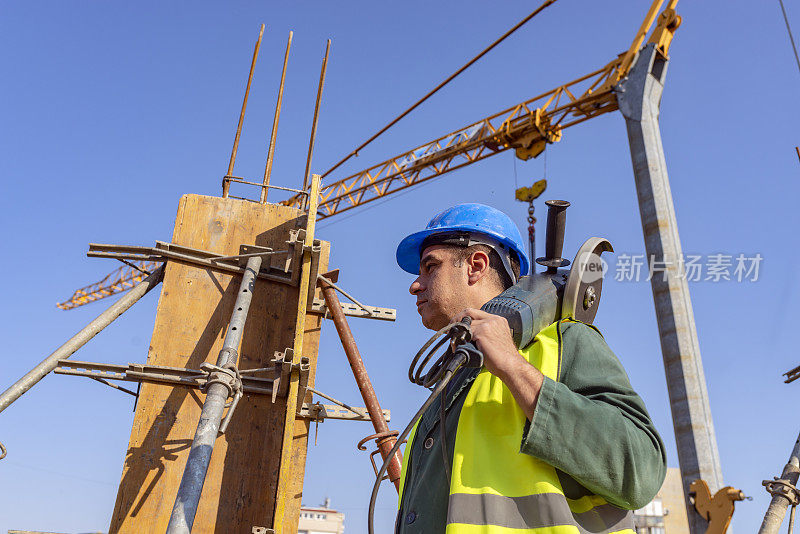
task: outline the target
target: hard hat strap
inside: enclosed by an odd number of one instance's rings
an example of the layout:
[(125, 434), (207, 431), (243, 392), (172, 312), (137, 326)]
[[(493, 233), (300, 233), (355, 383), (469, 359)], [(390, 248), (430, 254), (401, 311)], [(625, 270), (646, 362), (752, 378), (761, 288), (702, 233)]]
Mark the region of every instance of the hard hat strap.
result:
[(421, 252), (427, 247), (435, 245), (447, 245), (465, 248), (475, 245), (481, 244), (489, 247), (497, 253), (506, 272), (513, 285), (518, 281), (511, 266), (510, 255), (511, 252), (508, 246), (493, 238), (485, 234), (456, 231), (430, 235), (423, 241), (419, 251)]

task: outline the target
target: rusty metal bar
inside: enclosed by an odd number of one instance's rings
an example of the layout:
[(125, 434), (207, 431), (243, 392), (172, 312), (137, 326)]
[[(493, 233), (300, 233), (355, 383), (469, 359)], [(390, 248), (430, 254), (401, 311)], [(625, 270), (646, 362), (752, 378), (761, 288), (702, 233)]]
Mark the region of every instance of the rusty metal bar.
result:
[[(231, 155), (227, 172), (228, 176), (232, 174), (238, 149), (239, 142), (248, 99), (249, 92), (260, 47), (265, 25), (261, 24), (259, 35), (254, 50), (243, 102), (238, 123)], [(222, 194), (223, 198), (227, 198), (229, 194), (230, 183), (223, 181), (223, 190)]]
[(297, 189), (280, 186), (270, 185), (265, 185), (262, 181), (262, 183), (253, 182), (245, 180), (241, 178), (233, 176), (226, 176), (222, 179), (225, 181), (240, 183), (244, 184), (257, 186), (266, 189), (277, 189), (286, 191), (293, 192), (300, 195), (308, 195), (308, 192)]
[[(325, 55), (322, 64), (315, 105), (306, 164), (303, 179), (303, 185), (302, 189), (306, 190), (308, 186), (310, 168), (315, 140), (318, 116), (325, 79), (330, 48), (332, 40), (328, 39), (327, 42)], [(308, 197), (303, 198), (303, 210), (307, 204)]]
[[(389, 431), (388, 425), (383, 417), (382, 410), (357, 347), (356, 343), (343, 312), (335, 289), (324, 277), (320, 277), (319, 282), (328, 309), (332, 317), (358, 386), (360, 392), (370, 416), (374, 428), (377, 434), (382, 434)], [(391, 461), (388, 468), (389, 478), (399, 491), (401, 465), (401, 459), (399, 451)], [(395, 438), (379, 440), (378, 447), (385, 462), (396, 442)]]
[(58, 366), (60, 360), (68, 358), (139, 300), (163, 280), (164, 267), (161, 266), (141, 282), (45, 359), (0, 395), (0, 413)]
[(290, 50), (294, 33), (290, 30), (286, 48), (282, 72), (271, 134), (268, 150), (267, 158), (263, 181), (263, 188), (261, 189), (260, 202), (265, 204), (269, 187), (273, 162), (276, 138), (279, 122), (282, 105), (282, 100)]

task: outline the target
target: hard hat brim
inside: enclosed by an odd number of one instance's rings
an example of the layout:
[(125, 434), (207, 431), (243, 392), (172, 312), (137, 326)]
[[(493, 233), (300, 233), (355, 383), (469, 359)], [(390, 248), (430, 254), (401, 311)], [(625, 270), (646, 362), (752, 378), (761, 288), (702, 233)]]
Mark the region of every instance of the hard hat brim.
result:
[[(397, 264), (405, 271), (411, 274), (418, 275), (423, 243), (429, 236), (455, 231), (463, 231), (473, 233), (477, 235), (487, 235), (508, 246), (514, 251), (515, 245), (513, 241), (501, 235), (483, 230), (478, 232), (473, 226), (466, 225), (462, 226), (454, 226), (426, 229), (412, 234), (403, 239), (398, 245), (396, 253)], [(529, 264), (525, 254), (517, 254), (520, 264), (520, 275), (523, 276), (528, 273)]]
[(398, 265), (405, 271), (411, 274), (419, 275), (419, 265), (422, 251), (421, 248), (423, 242), (428, 236), (441, 233), (441, 229), (428, 229), (417, 232), (408, 236), (401, 241), (397, 248), (396, 257)]

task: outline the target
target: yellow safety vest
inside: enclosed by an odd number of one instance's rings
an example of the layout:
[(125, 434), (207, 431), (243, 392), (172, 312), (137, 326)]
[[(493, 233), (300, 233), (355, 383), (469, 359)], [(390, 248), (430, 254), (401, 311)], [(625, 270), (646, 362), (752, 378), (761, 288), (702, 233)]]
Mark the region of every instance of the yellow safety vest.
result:
[[(525, 414), (501, 379), (482, 369), (470, 387), (459, 417), (453, 457), (446, 534), (635, 534), (632, 513), (609, 504), (602, 496), (588, 495), (576, 500), (569, 499), (565, 496), (555, 469), (546, 463), (519, 450), (527, 419)], [(558, 321), (541, 331), (530, 346), (519, 352), (547, 377), (557, 381), (561, 359), (561, 339)], [(409, 437), (402, 465), (400, 499), (416, 430), (416, 425)]]

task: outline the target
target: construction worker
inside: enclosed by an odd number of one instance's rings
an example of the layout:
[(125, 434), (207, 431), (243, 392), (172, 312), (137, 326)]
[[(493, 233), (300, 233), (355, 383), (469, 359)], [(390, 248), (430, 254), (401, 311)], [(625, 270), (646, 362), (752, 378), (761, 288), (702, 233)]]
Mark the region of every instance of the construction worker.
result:
[[(445, 210), (432, 219), (425, 230), (409, 235), (397, 247), (397, 261), (402, 269), (417, 276), (410, 287), (424, 326), (435, 331), (469, 315), (474, 341), (484, 356), (484, 369), (460, 369), (445, 391), (446, 427), (440, 428), (440, 397), (426, 411), (410, 436), (405, 449), (396, 533), (498, 534), (511, 532), (515, 534), (608, 533), (634, 533), (632, 511), (649, 503), (662, 485), (666, 471), (665, 449), (640, 397), (633, 390), (624, 369), (595, 328), (573, 320), (560, 320), (541, 331), (530, 346), (517, 351), (506, 319), (481, 311), (480, 307), (529, 272), (529, 264), (519, 230), (506, 214), (482, 204), (463, 204)], [(441, 442), (444, 436), (448, 462), (445, 466)]]

